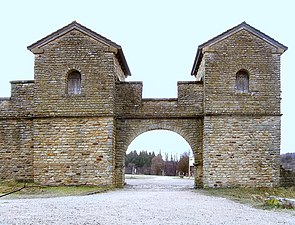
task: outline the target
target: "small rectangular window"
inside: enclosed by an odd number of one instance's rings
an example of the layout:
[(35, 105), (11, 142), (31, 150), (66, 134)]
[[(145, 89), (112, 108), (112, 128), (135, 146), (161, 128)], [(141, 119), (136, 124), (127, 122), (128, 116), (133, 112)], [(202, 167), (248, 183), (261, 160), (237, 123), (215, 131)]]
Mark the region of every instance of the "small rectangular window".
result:
[(249, 76), (247, 72), (243, 70), (240, 70), (236, 75), (236, 90), (239, 92), (244, 93), (248, 93), (249, 91)]
[(67, 91), (68, 95), (77, 95), (81, 94), (81, 74), (77, 71), (73, 71), (68, 75), (67, 86)]

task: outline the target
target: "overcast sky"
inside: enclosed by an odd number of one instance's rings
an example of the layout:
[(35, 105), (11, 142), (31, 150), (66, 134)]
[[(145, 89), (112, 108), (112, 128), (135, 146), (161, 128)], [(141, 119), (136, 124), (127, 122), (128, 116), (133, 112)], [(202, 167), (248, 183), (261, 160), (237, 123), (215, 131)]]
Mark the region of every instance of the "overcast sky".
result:
[[(34, 80), (33, 64), (34, 60), (33, 54), (26, 49), (26, 47), (51, 33), (75, 20), (87, 27), (121, 45), (132, 74), (128, 81), (143, 81), (144, 89), (143, 97), (177, 97), (177, 81), (195, 80), (190, 74), (196, 52), (197, 46), (244, 21), (290, 48), (281, 57), (282, 105), (282, 152), (295, 152), (295, 137), (294, 133), (295, 121), (295, 107), (293, 99), (295, 95), (295, 77), (292, 66), (295, 58), (294, 34), (295, 4), (294, 0), (275, 1), (271, 0), (224, 1), (170, 0), (150, 0), (146, 1), (132, 0), (81, 1), (69, 0), (34, 1), (30, 0), (10, 0), (1, 2), (0, 23), (1, 27), (0, 44), (0, 61), (1, 65), (0, 86), (0, 97), (10, 97), (10, 80)], [(134, 140), (130, 147), (140, 150), (148, 148), (155, 151), (162, 150), (162, 152), (176, 152), (180, 153), (188, 150), (189, 146), (182, 138), (174, 133), (166, 132), (157, 132), (145, 133)]]

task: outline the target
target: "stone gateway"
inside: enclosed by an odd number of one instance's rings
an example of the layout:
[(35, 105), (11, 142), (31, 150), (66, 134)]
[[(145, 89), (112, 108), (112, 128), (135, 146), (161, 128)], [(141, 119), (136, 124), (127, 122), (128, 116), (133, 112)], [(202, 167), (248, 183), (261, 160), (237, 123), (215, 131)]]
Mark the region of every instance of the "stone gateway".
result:
[(280, 166), (279, 157), (280, 153), (281, 121), (280, 103), (281, 99), (280, 72), (280, 57), (287, 47), (244, 22), (211, 39), (198, 47), (191, 74), (196, 77), (196, 81), (186, 82), (178, 82), (178, 97), (169, 99), (142, 99), (142, 82), (126, 82), (125, 79), (131, 74), (121, 46), (76, 22), (68, 25), (29, 46), (28, 49), (35, 55), (34, 80), (20, 81), (11, 81), (11, 98), (0, 98), (0, 180), (30, 180), (45, 185), (92, 185), (118, 187), (124, 186), (124, 157), (128, 146), (137, 136), (147, 131), (158, 129), (174, 131), (183, 137), (191, 146), (195, 159), (195, 187), (236, 187), (240, 186), (259, 187), (273, 187), (279, 185)]

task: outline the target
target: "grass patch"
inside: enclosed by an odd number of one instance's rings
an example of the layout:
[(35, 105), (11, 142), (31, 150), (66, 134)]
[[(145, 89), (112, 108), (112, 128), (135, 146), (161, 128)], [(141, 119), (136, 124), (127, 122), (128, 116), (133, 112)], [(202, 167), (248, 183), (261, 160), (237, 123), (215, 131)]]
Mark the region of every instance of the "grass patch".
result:
[(279, 188), (229, 188), (205, 189), (199, 190), (203, 193), (208, 195), (220, 197), (224, 197), (240, 203), (247, 204), (251, 205), (258, 208), (268, 208), (265, 204), (265, 199), (270, 196), (275, 196), (284, 198), (288, 198), (295, 199), (295, 187), (290, 187), (286, 188), (282, 187), (277, 187)]
[(51, 197), (72, 196), (83, 195), (87, 195), (99, 193), (110, 190), (112, 189), (108, 187), (88, 186), (45, 186), (37, 185), (33, 183), (29, 183), (12, 181), (7, 181), (3, 182), (0, 182), (0, 196), (7, 193), (22, 189), (19, 191), (11, 194), (5, 197), (12, 198), (34, 198)]

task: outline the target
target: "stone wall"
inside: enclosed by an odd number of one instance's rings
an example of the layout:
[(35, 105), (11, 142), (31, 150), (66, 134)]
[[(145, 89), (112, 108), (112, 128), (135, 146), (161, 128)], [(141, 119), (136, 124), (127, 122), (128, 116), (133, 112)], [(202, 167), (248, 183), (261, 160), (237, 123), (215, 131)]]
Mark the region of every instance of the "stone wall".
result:
[(115, 114), (118, 116), (123, 115), (127, 117), (139, 113), (139, 110), (141, 106), (142, 96), (142, 90), (143, 86), (142, 82), (116, 82), (116, 94), (115, 96), (116, 98), (115, 103), (116, 101), (115, 108)]
[(63, 118), (59, 118), (46, 118), (34, 119), (34, 178), (35, 182), (48, 185), (102, 185), (112, 186), (113, 166), (113, 117), (83, 117)]
[(287, 187), (295, 186), (295, 173), (294, 171), (285, 169), (281, 166), (280, 169), (280, 186)]
[(34, 92), (34, 81), (11, 81), (11, 97), (9, 98), (0, 98), (0, 113), (1, 117), (0, 119), (12, 118), (17, 119), (21, 117), (31, 117), (32, 115), (33, 106)]
[(162, 99), (158, 98), (142, 98), (142, 82), (118, 82), (116, 85), (116, 113), (119, 117), (130, 118), (163, 118), (167, 117), (171, 118), (176, 117), (182, 118), (189, 117), (194, 117), (202, 115), (203, 111), (203, 82), (178, 82), (178, 98)]
[(204, 173), (205, 187), (232, 187), (239, 186), (262, 187), (272, 187), (279, 185), (279, 167), (280, 163), (279, 159), (280, 151), (280, 117), (266, 116), (206, 116), (204, 120)]
[(11, 83), (11, 98), (2, 98), (0, 101), (0, 164), (0, 179), (33, 180), (33, 130), (31, 117), (34, 85), (34, 81), (15, 81)]
[(0, 179), (29, 180), (33, 180), (33, 137), (32, 120), (28, 119), (1, 119), (0, 124)]

